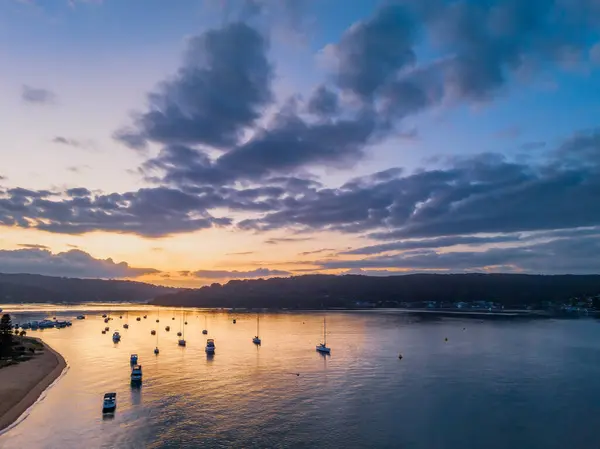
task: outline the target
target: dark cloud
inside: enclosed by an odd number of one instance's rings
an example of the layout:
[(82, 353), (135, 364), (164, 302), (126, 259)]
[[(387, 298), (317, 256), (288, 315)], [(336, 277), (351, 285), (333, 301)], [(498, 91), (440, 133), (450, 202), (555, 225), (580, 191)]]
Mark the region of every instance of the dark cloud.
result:
[(307, 251), (299, 253), (299, 255), (303, 256), (315, 254), (319, 254), (324, 252), (328, 252), (335, 251), (335, 249), (327, 248), (324, 248), (320, 249), (311, 251)]
[(49, 250), (49, 247), (45, 245), (35, 244), (18, 244), (17, 246), (24, 248), (31, 249)]
[(148, 140), (168, 144), (202, 144), (223, 148), (237, 144), (245, 129), (253, 124), (261, 116), (263, 108), (272, 101), (271, 84), (272, 70), (266, 56), (268, 46), (266, 40), (254, 29), (243, 23), (233, 23), (217, 30), (210, 30), (189, 40), (183, 63), (175, 77), (164, 82), (148, 96), (149, 107), (147, 111), (135, 116), (135, 127), (121, 129), (115, 133), (115, 138), (136, 149), (143, 148)]
[(293, 173), (304, 166), (312, 165), (341, 167), (351, 165), (362, 157), (365, 147), (374, 141), (378, 127), (375, 117), (368, 111), (359, 112), (356, 117), (316, 122), (308, 122), (293, 110), (284, 107), (264, 129), (258, 130), (252, 138), (243, 144), (234, 148), (213, 160), (203, 151), (179, 145), (172, 145), (164, 147), (158, 156), (147, 161), (143, 166), (146, 171), (158, 170), (161, 175), (157, 180), (176, 185), (217, 185), (230, 184), (242, 180), (260, 181), (270, 177), (277, 177), (277, 173)]
[(196, 277), (206, 279), (236, 279), (257, 278), (275, 276), (291, 276), (290, 272), (279, 270), (275, 270), (264, 268), (259, 268), (251, 271), (239, 271), (235, 270), (231, 271), (221, 270), (199, 270), (192, 273)]
[(54, 254), (47, 250), (35, 248), (16, 250), (0, 250), (0, 273), (27, 273), (54, 276), (89, 278), (131, 278), (160, 272), (151, 268), (138, 268), (130, 267), (126, 262), (116, 263), (110, 258), (105, 260), (93, 258), (90, 254), (79, 250), (75, 250)]
[(178, 274), (184, 277), (188, 277), (192, 275), (191, 271), (187, 270), (182, 270), (184, 271), (179, 271)]
[(270, 238), (268, 239), (263, 243), (271, 245), (276, 245), (281, 243), (300, 242), (304, 241), (308, 241), (312, 239), (311, 237), (289, 237), (285, 238)]
[(316, 262), (321, 269), (381, 268), (392, 268), (418, 270), (454, 271), (470, 271), (496, 267), (501, 267), (503, 272), (510, 268), (517, 271), (532, 273), (565, 274), (592, 274), (600, 272), (600, 260), (597, 256), (600, 246), (600, 235), (583, 237), (576, 239), (562, 239), (530, 245), (505, 248), (492, 248), (484, 251), (438, 252), (432, 251), (410, 255), (381, 256), (360, 260), (344, 260)]
[(600, 194), (600, 141), (598, 132), (590, 131), (569, 139), (556, 151), (548, 153), (546, 162), (535, 164), (513, 162), (500, 155), (488, 154), (449, 159), (446, 168), (422, 170), (403, 176), (401, 172), (389, 171), (352, 181), (337, 189), (323, 189), (285, 201), (284, 208), (266, 214), (262, 217), (243, 221), (240, 225), (245, 229), (264, 230), (291, 227), (300, 230), (332, 230), (346, 232), (375, 231), (379, 228), (386, 228), (397, 239), (463, 235), (479, 233), (504, 233), (600, 225), (600, 209), (596, 206)]
[[(517, 0), (464, 1), (438, 0), (406, 0), (399, 4), (389, 5), (379, 9), (373, 17), (360, 21), (347, 30), (339, 42), (326, 48), (325, 53), (335, 65), (335, 79), (339, 87), (356, 95), (367, 102), (387, 100), (394, 92), (394, 104), (399, 104), (401, 111), (414, 113), (437, 103), (443, 98), (471, 101), (488, 100), (501, 93), (515, 74), (545, 69), (551, 64), (564, 64), (569, 59), (584, 53), (598, 20), (590, 20), (591, 15), (599, 11), (593, 0), (554, 1), (544, 0), (521, 1)], [(425, 39), (432, 44), (439, 58), (435, 61), (418, 61), (417, 49)], [(422, 75), (416, 78), (409, 73), (414, 69)], [(426, 80), (421, 80), (423, 74), (427, 74)]]
[(314, 91), (307, 104), (307, 110), (311, 113), (319, 116), (328, 117), (336, 114), (339, 109), (339, 102), (337, 94), (323, 85), (321, 85)]
[(173, 233), (189, 232), (228, 224), (232, 221), (227, 218), (215, 218), (206, 210), (216, 205), (213, 199), (172, 189), (160, 187), (152, 189), (141, 189), (135, 192), (104, 194), (95, 195), (83, 188), (69, 189), (62, 197), (50, 198), (58, 194), (46, 191), (31, 191), (24, 189), (11, 189), (0, 195), (0, 224), (67, 234), (80, 234), (97, 231), (139, 234), (148, 237), (159, 237)]
[(37, 88), (27, 85), (23, 85), (21, 91), (21, 98), (24, 102), (34, 104), (52, 104), (56, 102), (56, 95), (51, 91), (47, 89), (41, 88)]
[(53, 144), (54, 143), (74, 147), (81, 147), (81, 143), (77, 140), (69, 138), (62, 136), (57, 136), (52, 139)]
[[(517, 242), (522, 239), (520, 235), (502, 235), (500, 236), (487, 237), (469, 236), (456, 236), (417, 240), (408, 240), (368, 246), (342, 252), (339, 254), (350, 255), (367, 255), (393, 251), (400, 251), (417, 249), (444, 248), (459, 245), (479, 246), (484, 245), (488, 245), (496, 243)], [(375, 233), (370, 236), (374, 238), (384, 238), (390, 236), (383, 233)]]
[(387, 81), (393, 78), (399, 70), (416, 62), (416, 56), (413, 49), (415, 42), (416, 23), (403, 6), (399, 5), (390, 5), (378, 10), (374, 17), (360, 22), (354, 25), (345, 32), (339, 43), (331, 48), (338, 62), (336, 81), (341, 88), (348, 90), (363, 98), (369, 98)]

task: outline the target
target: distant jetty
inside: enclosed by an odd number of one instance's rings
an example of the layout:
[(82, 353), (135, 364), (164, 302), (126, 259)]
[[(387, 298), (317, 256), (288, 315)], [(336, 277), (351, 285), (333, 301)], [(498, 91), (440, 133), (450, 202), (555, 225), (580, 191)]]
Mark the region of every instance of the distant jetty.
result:
[(62, 356), (40, 340), (28, 337), (22, 340), (24, 344), (36, 342), (40, 350), (31, 359), (12, 365), (0, 368), (0, 432), (13, 423), (32, 405), (36, 402), (41, 395), (61, 374), (67, 365)]

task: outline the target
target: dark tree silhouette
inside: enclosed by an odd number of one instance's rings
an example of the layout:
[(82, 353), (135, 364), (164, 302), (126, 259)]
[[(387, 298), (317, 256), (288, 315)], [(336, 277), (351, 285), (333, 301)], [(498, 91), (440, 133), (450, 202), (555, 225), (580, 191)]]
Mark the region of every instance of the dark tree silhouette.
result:
[(12, 350), (12, 336), (13, 328), (11, 318), (9, 314), (4, 314), (0, 320), (0, 355), (4, 357), (10, 355)]

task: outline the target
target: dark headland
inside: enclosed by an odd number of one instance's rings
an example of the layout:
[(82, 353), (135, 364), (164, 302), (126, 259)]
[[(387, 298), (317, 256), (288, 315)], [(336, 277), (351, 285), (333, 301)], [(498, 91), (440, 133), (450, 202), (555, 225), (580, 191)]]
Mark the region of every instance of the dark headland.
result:
[(6, 274), (0, 273), (0, 303), (67, 303), (108, 302), (112, 301), (121, 302), (148, 301), (159, 295), (174, 292), (178, 289), (153, 285), (140, 282), (117, 280), (85, 279), (47, 276), (31, 274)]
[(309, 275), (293, 277), (250, 280), (234, 280), (222, 285), (217, 283), (197, 289), (182, 290), (175, 293), (158, 296), (152, 303), (158, 305), (203, 307), (297, 309), (342, 308), (412, 307), (482, 309), (554, 309), (583, 306), (591, 309), (600, 307), (600, 275), (533, 275), (511, 274), (412, 274), (399, 276), (375, 277), (359, 275)]

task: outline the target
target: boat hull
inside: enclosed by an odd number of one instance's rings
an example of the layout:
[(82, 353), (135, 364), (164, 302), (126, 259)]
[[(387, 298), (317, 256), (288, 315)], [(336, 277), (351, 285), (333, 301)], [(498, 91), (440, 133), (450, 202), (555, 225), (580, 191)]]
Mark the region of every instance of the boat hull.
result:
[(116, 408), (116, 404), (108, 406), (103, 406), (102, 411), (102, 413), (112, 413), (114, 412)]
[(316, 351), (321, 353), (324, 354), (330, 354), (331, 350), (330, 348), (319, 345), (317, 346), (316, 347)]

